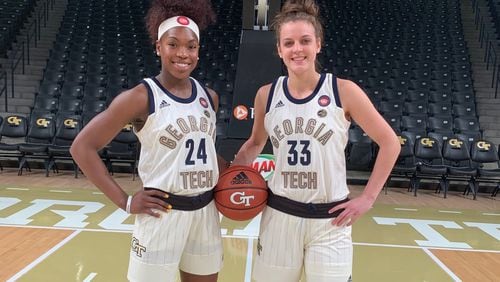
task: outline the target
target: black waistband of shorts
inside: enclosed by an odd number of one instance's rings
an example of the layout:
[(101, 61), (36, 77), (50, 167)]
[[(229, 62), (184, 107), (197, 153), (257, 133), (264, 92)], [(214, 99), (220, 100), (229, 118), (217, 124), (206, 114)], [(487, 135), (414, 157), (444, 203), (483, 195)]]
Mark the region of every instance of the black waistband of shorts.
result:
[(328, 213), (329, 210), (338, 205), (349, 201), (349, 198), (340, 201), (328, 203), (305, 203), (292, 200), (291, 199), (273, 194), (269, 188), (269, 193), (267, 201), (268, 206), (288, 214), (300, 217), (307, 218), (333, 218), (338, 216), (344, 209), (337, 210), (333, 213)]
[(144, 190), (156, 190), (164, 192), (170, 196), (168, 198), (158, 197), (158, 198), (171, 205), (172, 209), (189, 211), (201, 209), (207, 205), (212, 201), (213, 197), (213, 190), (210, 190), (196, 196), (182, 196), (173, 194), (159, 189), (153, 188), (149, 188), (145, 187)]

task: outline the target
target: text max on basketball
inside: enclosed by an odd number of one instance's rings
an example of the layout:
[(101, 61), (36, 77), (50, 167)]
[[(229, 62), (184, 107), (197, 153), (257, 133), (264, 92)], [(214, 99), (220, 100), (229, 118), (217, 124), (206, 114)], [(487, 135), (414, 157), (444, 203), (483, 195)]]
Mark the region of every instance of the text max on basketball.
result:
[[(104, 203), (92, 201), (79, 201), (48, 199), (34, 199), (28, 202), (14, 197), (0, 197), (0, 211), (13, 211), (4, 217), (0, 217), (0, 224), (7, 225), (35, 225), (45, 221), (47, 211), (60, 215), (61, 220), (51, 225), (57, 228), (72, 228), (81, 229), (86, 228), (89, 224), (86, 220), (105, 230), (111, 230), (129, 232), (133, 229), (133, 224), (125, 224), (124, 222), (133, 216), (118, 208), (112, 210), (110, 214), (102, 220), (102, 213), (97, 212), (105, 207)], [(450, 220), (420, 219), (384, 217), (370, 217), (377, 225), (392, 229), (397, 225), (401, 227), (411, 228), (422, 236), (417, 240), (409, 239), (419, 246), (427, 246), (447, 248), (454, 248), (473, 249), (467, 242), (453, 241), (444, 234), (441, 234), (439, 230), (448, 229), (458, 230), (470, 228), (482, 231), (488, 236), (500, 241), (500, 224), (477, 222), (457, 222)], [(249, 221), (244, 229), (233, 230), (233, 234), (238, 234), (242, 236), (257, 236), (260, 216)], [(222, 228), (222, 233), (224, 234), (229, 230)], [(235, 201), (243, 201), (238, 199), (235, 195)], [(454, 236), (455, 241), (460, 237)], [(468, 240), (465, 235), (464, 240)]]

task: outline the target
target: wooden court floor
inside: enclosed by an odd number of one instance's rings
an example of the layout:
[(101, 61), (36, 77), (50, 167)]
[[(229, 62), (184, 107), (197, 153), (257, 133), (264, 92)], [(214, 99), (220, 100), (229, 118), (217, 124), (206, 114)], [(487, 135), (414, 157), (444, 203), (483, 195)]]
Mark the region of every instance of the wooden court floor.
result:
[[(133, 217), (116, 208), (110, 201), (82, 176), (76, 179), (67, 171), (45, 177), (42, 171), (25, 172), (19, 177), (14, 169), (6, 168), (0, 175), (0, 281), (126, 281), (126, 274)], [(459, 192), (453, 192), (446, 199), (430, 190), (422, 190), (416, 198), (404, 188), (390, 187), (387, 194), (381, 193), (374, 207), (353, 226), (354, 254), (353, 281), (500, 281), (500, 197), (492, 198), (487, 194), (480, 194), (475, 201)], [(219, 276), (219, 281), (250, 282), (260, 217), (244, 222), (237, 222), (221, 217), (221, 224), (224, 241), (224, 267)], [(127, 192), (132, 193), (141, 187), (140, 180), (132, 181), (131, 174), (114, 174), (115, 179)], [(358, 195), (362, 190), (362, 186), (350, 185), (352, 196)]]

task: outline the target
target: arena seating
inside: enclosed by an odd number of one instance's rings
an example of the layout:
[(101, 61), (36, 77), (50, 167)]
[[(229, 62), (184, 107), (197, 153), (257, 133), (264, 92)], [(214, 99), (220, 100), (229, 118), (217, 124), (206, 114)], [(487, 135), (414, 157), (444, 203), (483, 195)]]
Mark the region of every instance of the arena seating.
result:
[(37, 0), (2, 0), (0, 3), (0, 55), (5, 57), (7, 52), (11, 47), (12, 43), (15, 42), (15, 37), (23, 27), (26, 20), (29, 15), (34, 9)]
[[(439, 182), (437, 192), (443, 190), (445, 197), (450, 181), (458, 180), (467, 183), (463, 192), (476, 196), (480, 184), (497, 184), (494, 194), (498, 191), (498, 169), (485, 169), (499, 163), (495, 144), (485, 143), (477, 114), (468, 50), (464, 40), (458, 0), (433, 1), (429, 0), (417, 0), (408, 2), (380, 1), (340, 1), (318, 0), (325, 28), (325, 37), (319, 59), (323, 72), (332, 72), (340, 77), (353, 80), (363, 88), (376, 107), (404, 142), (398, 163), (392, 172), (390, 180), (400, 178), (409, 180), (409, 187), (416, 195), (422, 181)], [(47, 176), (51, 169), (57, 170), (56, 162), (72, 160), (66, 149), (77, 132), (124, 90), (159, 72), (160, 64), (144, 26), (144, 18), (149, 0), (103, 0), (85, 1), (69, 0), (67, 9), (40, 83), (30, 117), (16, 116), (22, 126), (15, 126), (4, 117), (2, 128), (2, 148), (12, 150), (1, 153), (0, 158), (19, 158), (20, 169), (33, 160), (49, 161), (46, 167)], [(235, 0), (211, 0), (217, 15), (217, 24), (211, 26), (202, 33), (199, 65), (192, 75), (219, 94), (220, 101), (217, 125), (217, 137), (225, 137), (232, 109), (233, 92), (240, 41), (242, 2)], [(345, 150), (348, 170), (371, 171), (377, 152), (377, 145), (367, 137), (359, 126), (353, 123), (349, 131), (349, 144)], [(111, 173), (117, 163), (127, 163), (135, 171), (138, 143), (125, 129), (101, 154)], [(53, 119), (55, 128), (52, 133), (52, 143), (47, 145), (47, 152), (33, 158), (33, 152), (18, 149), (29, 141), (29, 123), (37, 117)], [(63, 127), (68, 118), (79, 124), (75, 127)], [(491, 151), (487, 157), (483, 157), (484, 144), (490, 144)], [(430, 142), (435, 158), (428, 156)], [(450, 142), (463, 145), (455, 149)], [(2, 33), (2, 40), (12, 37)], [(73, 162), (76, 177), (79, 170)], [(22, 1), (23, 6), (35, 1)]]

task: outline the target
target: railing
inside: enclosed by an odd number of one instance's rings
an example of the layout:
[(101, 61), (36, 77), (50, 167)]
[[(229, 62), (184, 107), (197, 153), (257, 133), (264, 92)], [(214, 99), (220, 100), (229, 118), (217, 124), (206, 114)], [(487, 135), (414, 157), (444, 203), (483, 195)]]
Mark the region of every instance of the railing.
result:
[(490, 70), (490, 64), (492, 68), (492, 74), (491, 87), (495, 89), (495, 100), (498, 96), (498, 92), (500, 73), (500, 66), (497, 62), (496, 45), (495, 35), (490, 36), (490, 33), (486, 29), (486, 23), (482, 14), (479, 5), (479, 1), (475, 0), (471, 0), (473, 13), (475, 13), (474, 18), (475, 29), (478, 30), (479, 28), (479, 36), (478, 40), (480, 43), (480, 48), (485, 48), (483, 61), (486, 63), (486, 70)]
[(8, 102), (7, 85), (7, 72), (3, 71), (0, 75), (0, 83), (2, 83), (2, 87), (0, 89), (0, 97), (3, 95), (5, 95), (5, 112), (8, 112)]
[(497, 98), (499, 83), (500, 76), (500, 72), (497, 72), (496, 79), (495, 90), (495, 94), (494, 98), (496, 99)]
[(34, 17), (34, 21), (28, 26), (27, 31), (26, 40), (19, 45), (18, 45), (17, 49), (14, 49), (12, 55), (10, 71), (11, 71), (11, 97), (14, 97), (15, 89), (14, 74), (18, 67), (20, 62), (22, 62), (22, 73), (25, 74), (25, 61), (29, 65), (31, 62), (30, 49), (32, 46), (37, 47), (37, 43), (41, 38), (41, 30), (42, 22), (44, 27), (46, 27), (49, 14), (49, 8), (51, 11), (54, 7), (55, 0), (47, 0), (41, 3), (41, 9), (36, 10)]
[(30, 47), (32, 39), (34, 39), (34, 46), (36, 49), (38, 40), (37, 34), (38, 32), (37, 24), (37, 20), (35, 19), (29, 26), (27, 30), (26, 40), (27, 44), (27, 63), (29, 66), (30, 62)]
[(488, 43), (485, 53), (484, 62), (486, 62), (486, 70), (489, 70), (490, 65), (490, 61), (493, 68), (492, 80), (491, 85), (492, 89), (494, 87), (495, 75), (497, 71), (498, 66), (497, 63), (497, 57), (495, 48), (491, 40), (489, 40)]
[(14, 49), (13, 54), (12, 52), (11, 66), (10, 71), (11, 69), (11, 97), (14, 98), (14, 75), (15, 71), (19, 65), (19, 62), (22, 61), (22, 72), (24, 75), (25, 71), (25, 42), (22, 42), (21, 45), (18, 45), (18, 48)]

